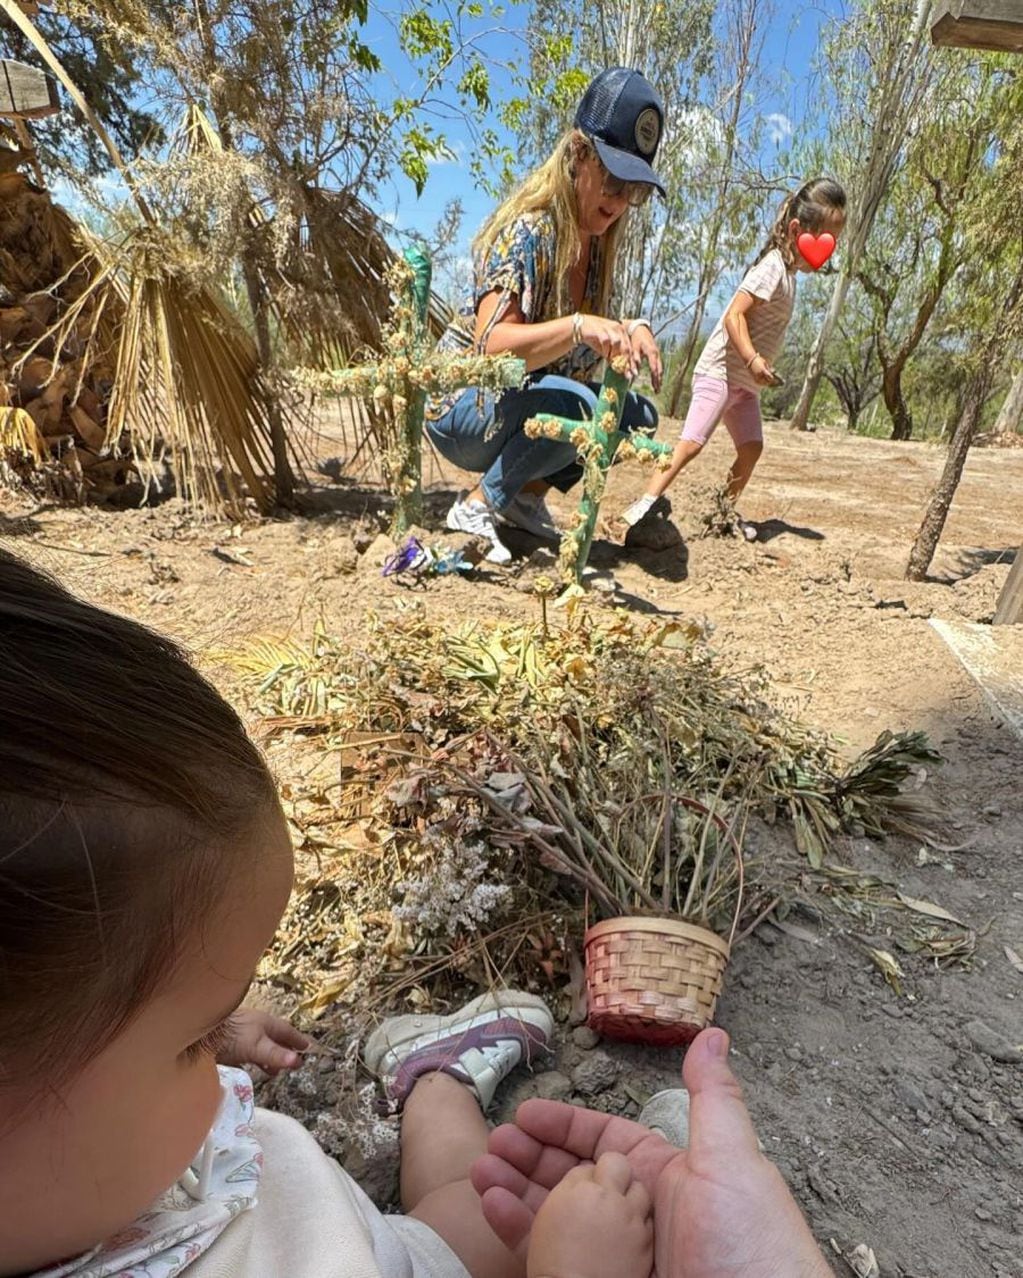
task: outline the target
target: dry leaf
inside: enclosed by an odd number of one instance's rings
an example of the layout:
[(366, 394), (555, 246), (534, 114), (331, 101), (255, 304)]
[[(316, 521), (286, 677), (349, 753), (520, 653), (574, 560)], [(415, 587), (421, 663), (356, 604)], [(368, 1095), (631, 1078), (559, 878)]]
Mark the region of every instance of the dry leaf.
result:
[(1004, 951), (1011, 965), (1023, 976), (1023, 958), (1009, 946), (1005, 946)]
[(871, 1248), (863, 1244), (859, 1244), (844, 1257), (857, 1278), (880, 1278), (880, 1269), (874, 1253)]
[(939, 906), (927, 901), (913, 898), (897, 891), (896, 895), (903, 905), (918, 913), (957, 924), (964, 927), (970, 926), (956, 916)]
[(809, 929), (771, 916), (770, 923), (787, 935), (798, 940), (818, 946), (821, 942), (819, 935)]
[(901, 995), (900, 979), (905, 975), (899, 964), (892, 954), (886, 951), (868, 948), (868, 952), (876, 965), (882, 973), (886, 981), (898, 995)]

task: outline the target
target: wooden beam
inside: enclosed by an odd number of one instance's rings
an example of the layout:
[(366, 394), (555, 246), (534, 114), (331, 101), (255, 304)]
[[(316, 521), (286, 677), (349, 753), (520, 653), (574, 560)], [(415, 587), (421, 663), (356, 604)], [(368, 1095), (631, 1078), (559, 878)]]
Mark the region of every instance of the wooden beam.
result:
[(0, 64), (0, 116), (27, 119), (39, 118), (55, 114), (61, 109), (55, 81), (41, 69), (8, 59), (1, 59)]
[(1017, 553), (1013, 564), (1000, 596), (992, 624), (1016, 624), (1023, 623), (1023, 545), (1021, 545)]
[(933, 44), (944, 47), (957, 47), (1006, 52), (1023, 52), (1023, 2), (1019, 0), (938, 0), (932, 16), (931, 32)]

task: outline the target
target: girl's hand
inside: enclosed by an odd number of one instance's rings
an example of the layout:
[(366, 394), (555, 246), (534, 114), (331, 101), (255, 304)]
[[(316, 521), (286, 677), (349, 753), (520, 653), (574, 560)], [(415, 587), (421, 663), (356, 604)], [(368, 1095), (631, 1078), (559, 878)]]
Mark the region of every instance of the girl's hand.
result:
[(217, 1057), (218, 1063), (233, 1066), (255, 1065), (272, 1075), (301, 1065), (301, 1054), (312, 1045), (312, 1039), (294, 1028), (287, 1020), (259, 1010), (242, 1007), (230, 1017), (227, 1027), (229, 1039)]
[(774, 373), (768, 362), (758, 353), (749, 366), (750, 372), (757, 384), (766, 387), (774, 384)]
[(624, 374), (631, 380), (639, 370), (639, 359), (623, 324), (608, 318), (588, 314), (583, 316), (579, 331), (583, 343), (599, 354), (610, 363), (621, 355), (629, 362)]
[(645, 361), (649, 366), (652, 385), (655, 392), (660, 391), (663, 374), (663, 363), (657, 342), (650, 328), (644, 324), (635, 327), (632, 333), (631, 342), (633, 351), (637, 358), (637, 366)]

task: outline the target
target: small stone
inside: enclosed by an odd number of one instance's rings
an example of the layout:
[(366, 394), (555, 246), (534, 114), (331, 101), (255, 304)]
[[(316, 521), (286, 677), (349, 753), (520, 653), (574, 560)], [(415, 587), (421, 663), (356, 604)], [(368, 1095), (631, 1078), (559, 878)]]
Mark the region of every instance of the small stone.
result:
[(356, 548), (357, 552), (361, 555), (365, 553), (373, 542), (377, 534), (365, 528), (357, 528), (352, 534), (352, 541)]
[(785, 1056), (790, 1060), (796, 1062), (802, 1060), (803, 1052), (797, 1045), (791, 1045), (785, 1049)]
[(1002, 814), (1002, 808), (1000, 804), (994, 803), (986, 805), (982, 810), (983, 815), (994, 818), (999, 818)]
[(1018, 1047), (1011, 1044), (998, 1032), (979, 1020), (974, 1020), (967, 1024), (964, 1031), (967, 1038), (978, 1051), (997, 1061), (1010, 1064), (1023, 1063), (1023, 1051)]
[(781, 938), (782, 933), (767, 922), (759, 926), (754, 934), (760, 942), (767, 946), (772, 947), (776, 945)]
[(956, 1105), (952, 1111), (952, 1116), (959, 1125), (972, 1134), (979, 1134), (982, 1130), (981, 1125), (975, 1117), (961, 1105)]
[(572, 1039), (576, 1046), (586, 1051), (591, 1051), (600, 1043), (600, 1036), (593, 1029), (586, 1025), (579, 1025), (572, 1032)]
[(882, 1011), (891, 1018), (898, 1019), (902, 1018), (903, 1014), (903, 1010), (898, 1004), (892, 1003), (886, 1003), (882, 1005)]
[(359, 553), (352, 538), (344, 536), (331, 546), (325, 556), (324, 576), (333, 577), (348, 575), (356, 570), (359, 562)]
[(977, 1219), (983, 1221), (989, 1221), (993, 1218), (992, 1213), (981, 1207), (976, 1208), (974, 1213)]
[(902, 1079), (895, 1084), (894, 1091), (896, 1098), (906, 1107), (914, 1111), (922, 1111), (927, 1109), (927, 1101), (922, 1091), (909, 1081)]
[(386, 560), (396, 553), (397, 546), (393, 539), (383, 532), (375, 536), (364, 552), (361, 567), (371, 570), (382, 568)]
[(549, 1071), (537, 1076), (535, 1080), (535, 1089), (537, 1096), (545, 1099), (558, 1100), (565, 1100), (572, 1091), (572, 1082), (567, 1076), (557, 1071)]
[(576, 1066), (572, 1073), (571, 1080), (576, 1091), (584, 1097), (594, 1097), (612, 1087), (617, 1078), (618, 1066), (607, 1054), (601, 1051), (593, 1051)]

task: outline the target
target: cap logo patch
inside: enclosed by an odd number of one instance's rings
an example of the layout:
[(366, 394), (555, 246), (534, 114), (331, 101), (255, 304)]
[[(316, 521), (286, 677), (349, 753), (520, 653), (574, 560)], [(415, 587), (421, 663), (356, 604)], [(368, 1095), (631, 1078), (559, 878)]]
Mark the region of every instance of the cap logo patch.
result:
[(658, 112), (653, 107), (648, 107), (641, 112), (636, 121), (634, 131), (636, 143), (642, 154), (651, 155), (656, 150), (660, 134), (660, 120)]

